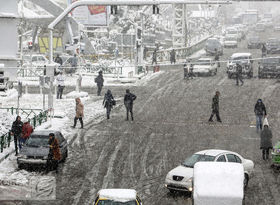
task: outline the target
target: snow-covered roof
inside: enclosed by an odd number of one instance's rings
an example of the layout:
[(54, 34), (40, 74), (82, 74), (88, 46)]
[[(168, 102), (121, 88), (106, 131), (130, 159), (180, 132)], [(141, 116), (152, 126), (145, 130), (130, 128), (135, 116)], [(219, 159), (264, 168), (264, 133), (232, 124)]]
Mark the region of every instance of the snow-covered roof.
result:
[(234, 153), (234, 152), (224, 150), (214, 149), (209, 149), (207, 150), (203, 150), (196, 153), (194, 154), (199, 154), (212, 156), (216, 156), (223, 153), (229, 152)]
[(231, 58), (233, 58), (246, 57), (244, 56), (248, 57), (252, 55), (251, 53), (235, 53), (233, 54), (232, 54)]
[(124, 202), (135, 200), (136, 200), (136, 196), (137, 194), (135, 190), (133, 189), (103, 189), (98, 192), (99, 198), (113, 200), (113, 201)]
[(242, 164), (236, 163), (207, 162), (197, 162), (194, 166), (194, 176), (193, 180), (194, 184), (194, 191), (193, 196), (195, 205), (207, 205), (211, 204), (220, 205), (242, 205), (244, 194), (243, 184), (244, 178), (244, 169)]

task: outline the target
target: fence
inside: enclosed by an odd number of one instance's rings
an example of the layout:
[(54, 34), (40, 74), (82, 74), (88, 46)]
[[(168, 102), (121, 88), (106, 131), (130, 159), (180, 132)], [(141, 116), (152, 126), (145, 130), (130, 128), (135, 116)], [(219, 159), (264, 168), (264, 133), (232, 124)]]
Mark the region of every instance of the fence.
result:
[[(48, 110), (42, 111), (44, 110), (40, 110), (40, 113), (36, 115), (35, 110), (37, 111), (40, 109), (20, 109), (22, 112), (27, 114), (27, 118), (30, 123), (33, 127), (34, 128), (35, 128), (43, 123), (47, 121), (48, 117)], [(2, 135), (0, 139), (0, 149), (2, 154), (4, 148), (9, 147), (10, 147), (10, 143), (12, 138), (11, 136), (11, 132), (9, 130), (9, 132)], [(18, 110), (19, 109), (11, 107), (13, 108), (2, 108), (0, 109), (5, 109), (9, 112), (10, 110), (12, 115), (13, 115), (17, 113)], [(33, 112), (34, 116), (32, 118), (28, 118)]]

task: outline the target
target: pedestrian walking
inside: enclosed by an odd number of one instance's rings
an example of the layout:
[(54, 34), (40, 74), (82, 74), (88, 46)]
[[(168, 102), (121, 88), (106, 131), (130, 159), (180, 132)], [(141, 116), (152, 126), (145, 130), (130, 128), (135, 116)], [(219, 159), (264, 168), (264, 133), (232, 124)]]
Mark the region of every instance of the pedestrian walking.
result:
[(236, 65), (236, 85), (239, 86), (239, 80), (241, 83), (241, 87), (244, 83), (242, 77), (242, 67), (238, 62)]
[(220, 69), (219, 55), (217, 50), (215, 47), (215, 56), (214, 60), (216, 61), (218, 69), (219, 67)]
[(61, 159), (61, 153), (60, 151), (58, 139), (56, 138), (55, 137), (54, 133), (50, 133), (49, 136), (49, 142), (48, 140), (49, 148), (49, 152), (47, 161), (46, 166), (46, 172), (49, 172), (51, 170), (56, 170), (56, 173), (58, 173), (58, 166), (59, 162)]
[(265, 57), (266, 57), (267, 51), (265, 44), (262, 44), (261, 53), (262, 51), (262, 58)]
[(19, 148), (21, 151), (22, 145), (24, 145), (26, 141), (29, 137), (33, 131), (33, 128), (28, 121), (23, 123), (22, 132), (19, 142)]
[(190, 64), (189, 67), (189, 76), (192, 80), (194, 76), (195, 77), (193, 70), (193, 64)]
[(267, 114), (266, 112), (266, 108), (262, 100), (263, 99), (258, 99), (256, 104), (255, 105), (254, 110), (256, 117), (256, 123), (257, 133), (260, 130), (262, 130), (262, 120), (264, 116), (265, 118)]
[(71, 71), (70, 72), (71, 74), (76, 72), (77, 67), (78, 63), (78, 59), (76, 54), (75, 53), (73, 57), (72, 57), (70, 62), (71, 66)]
[(209, 119), (209, 122), (213, 122), (213, 117), (215, 114), (218, 122), (222, 122), (219, 114), (219, 100), (220, 92), (218, 91), (216, 91), (216, 93), (212, 100), (212, 111), (211, 115)]
[(157, 64), (157, 50), (155, 49), (152, 55), (152, 66), (154, 63)]
[(111, 92), (112, 91), (108, 89), (106, 94), (105, 94), (103, 102), (104, 108), (106, 108), (107, 119), (110, 119), (110, 113), (112, 108), (116, 103), (113, 96)]
[(21, 142), (19, 142), (21, 137), (23, 124), (21, 120), (21, 117), (19, 116), (17, 116), (15, 121), (13, 122), (11, 131), (11, 135), (13, 135), (14, 139), (15, 150), (16, 154), (15, 154), (17, 157), (18, 153), (18, 144)]
[(57, 86), (57, 99), (62, 99), (62, 96), (65, 85), (64, 80), (65, 82), (65, 79), (62, 72), (59, 72), (59, 74), (56, 78)]
[(126, 112), (127, 116), (126, 120), (128, 121), (129, 119), (129, 111), (131, 115), (131, 119), (132, 121), (134, 120), (133, 115), (133, 103), (136, 98), (136, 95), (132, 94), (128, 88), (126, 91), (126, 93), (124, 97), (124, 104), (126, 108)]
[(269, 158), (269, 150), (273, 148), (272, 143), (272, 132), (269, 127), (269, 125), (266, 117), (264, 120), (264, 127), (262, 131), (260, 136), (261, 138), (260, 145), (260, 149), (262, 149), (262, 154), (263, 160), (268, 160)]
[(63, 63), (62, 59), (59, 55), (58, 53), (54, 61), (55, 62), (59, 64), (60, 64), (60, 67)]
[(81, 125), (81, 129), (83, 129), (83, 124), (84, 110), (84, 106), (81, 101), (80, 98), (76, 98), (75, 100), (76, 102), (76, 106), (75, 111), (76, 109), (76, 114), (74, 120), (74, 126), (73, 124), (72, 128), (75, 128), (77, 123), (77, 120), (79, 120)]
[(189, 75), (188, 67), (187, 64), (185, 64), (183, 65), (184, 75), (184, 79), (188, 79)]
[(176, 53), (174, 49), (173, 48), (170, 54), (170, 60), (171, 64), (174, 63), (175, 65), (176, 59)]
[(97, 96), (101, 96), (101, 92), (103, 85), (104, 81), (102, 71), (99, 71), (99, 75), (95, 78), (95, 82), (97, 85), (97, 89), (98, 87), (97, 92)]

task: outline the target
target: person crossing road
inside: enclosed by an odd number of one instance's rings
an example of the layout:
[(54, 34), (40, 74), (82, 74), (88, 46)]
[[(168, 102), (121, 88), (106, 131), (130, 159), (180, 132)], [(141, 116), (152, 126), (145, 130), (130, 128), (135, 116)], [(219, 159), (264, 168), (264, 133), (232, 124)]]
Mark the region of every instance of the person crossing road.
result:
[(238, 62), (236, 65), (236, 85), (239, 86), (239, 80), (241, 83), (241, 87), (244, 83), (244, 82), (242, 78), (242, 67)]
[(218, 122), (222, 122), (219, 114), (219, 100), (220, 92), (218, 91), (216, 91), (216, 93), (212, 100), (212, 112), (210, 117), (208, 121), (211, 122), (213, 122), (213, 117), (215, 114)]

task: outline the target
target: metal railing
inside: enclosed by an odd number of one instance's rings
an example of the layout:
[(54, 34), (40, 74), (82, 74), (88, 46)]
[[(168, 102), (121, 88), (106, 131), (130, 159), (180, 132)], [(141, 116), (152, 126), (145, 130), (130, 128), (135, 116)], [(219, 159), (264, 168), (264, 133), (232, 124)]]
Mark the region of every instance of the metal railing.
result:
[[(31, 118), (27, 118), (31, 125), (35, 128), (48, 120), (48, 110), (42, 111), (41, 109), (41, 112), (39, 114), (35, 115)], [(8, 132), (4, 134), (0, 137), (0, 149), (1, 153), (3, 152), (4, 148), (10, 147), (10, 142), (12, 141), (11, 132), (10, 130), (9, 132)], [(35, 109), (21, 109), (23, 111), (29, 115), (26, 116), (30, 116), (31, 113), (35, 113), (34, 111)], [(13, 112), (18, 109), (11, 107), (13, 108), (0, 108), (1, 109), (6, 109), (9, 113), (9, 109), (11, 111), (12, 115), (16, 112)], [(27, 110), (33, 112), (31, 112), (28, 114)], [(40, 109), (36, 109), (37, 110), (39, 110)]]

